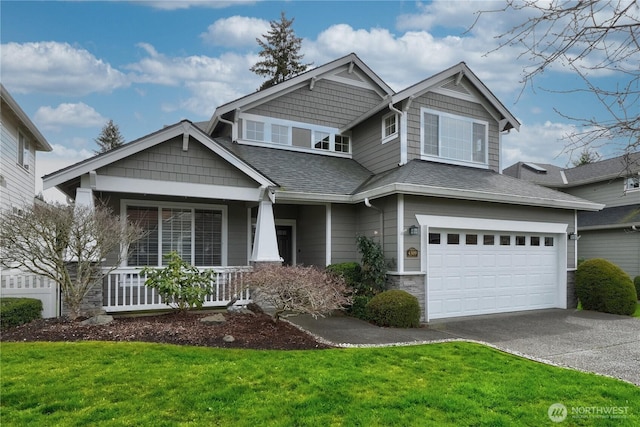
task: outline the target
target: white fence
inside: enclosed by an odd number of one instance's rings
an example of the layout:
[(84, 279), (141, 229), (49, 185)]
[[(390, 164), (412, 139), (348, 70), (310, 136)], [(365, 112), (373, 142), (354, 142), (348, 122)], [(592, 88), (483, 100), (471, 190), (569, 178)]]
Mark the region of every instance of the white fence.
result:
[[(163, 309), (169, 307), (155, 290), (144, 285), (146, 277), (140, 274), (140, 268), (119, 268), (106, 275), (103, 287), (103, 309), (107, 312), (118, 312)], [(215, 279), (212, 285), (213, 292), (205, 298), (204, 307), (223, 307), (235, 300), (235, 304), (242, 305), (251, 302), (249, 290), (244, 286), (244, 273), (251, 271), (251, 267), (247, 266), (239, 267), (218, 267), (206, 268), (215, 271)]]
[(22, 297), (38, 299), (42, 301), (43, 306), (42, 317), (47, 318), (59, 317), (60, 303), (58, 288), (56, 282), (48, 278), (30, 273), (24, 272), (17, 270), (2, 271), (0, 278), (0, 296), (17, 298)]

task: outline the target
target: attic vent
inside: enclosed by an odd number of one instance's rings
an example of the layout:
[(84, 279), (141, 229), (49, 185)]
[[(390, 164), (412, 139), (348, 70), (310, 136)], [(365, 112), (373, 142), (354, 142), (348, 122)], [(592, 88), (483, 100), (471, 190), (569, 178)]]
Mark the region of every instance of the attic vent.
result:
[(523, 163), (524, 166), (536, 172), (536, 173), (545, 174), (547, 173), (547, 170), (533, 163)]

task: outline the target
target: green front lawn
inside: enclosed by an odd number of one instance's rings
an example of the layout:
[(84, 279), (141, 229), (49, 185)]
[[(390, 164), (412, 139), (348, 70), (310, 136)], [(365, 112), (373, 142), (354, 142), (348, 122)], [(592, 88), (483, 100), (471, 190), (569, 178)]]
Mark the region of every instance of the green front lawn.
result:
[(625, 419), (569, 418), (565, 424), (630, 426), (640, 424), (640, 388), (617, 380), (536, 363), (477, 344), (457, 342), (405, 347), (300, 351), (256, 351), (186, 347), (141, 343), (82, 342), (78, 343), (1, 343), (1, 426), (96, 426), (151, 425), (158, 426), (189, 425), (303, 426), (476, 425), (551, 425), (547, 412), (550, 405), (559, 402), (571, 410), (575, 407), (627, 408)]

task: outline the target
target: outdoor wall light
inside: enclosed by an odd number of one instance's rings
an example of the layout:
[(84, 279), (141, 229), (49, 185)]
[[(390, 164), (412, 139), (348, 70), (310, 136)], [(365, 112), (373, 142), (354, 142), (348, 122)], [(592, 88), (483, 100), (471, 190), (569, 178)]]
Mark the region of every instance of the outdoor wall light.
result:
[(408, 228), (409, 234), (410, 235), (418, 235), (419, 233), (419, 227), (415, 225), (413, 225)]
[(576, 234), (577, 233), (571, 232), (568, 235), (569, 240), (574, 240), (578, 241), (581, 236)]

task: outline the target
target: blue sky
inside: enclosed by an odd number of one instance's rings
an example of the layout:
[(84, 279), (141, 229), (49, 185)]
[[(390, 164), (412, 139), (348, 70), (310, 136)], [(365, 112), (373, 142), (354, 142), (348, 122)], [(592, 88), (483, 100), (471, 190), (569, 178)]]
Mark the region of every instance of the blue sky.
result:
[[(36, 2), (3, 0), (0, 5), (1, 81), (55, 149), (50, 153), (39, 153), (36, 171), (39, 177), (92, 155), (97, 146), (94, 142), (106, 120), (113, 119), (128, 142), (185, 118), (194, 121), (208, 120), (217, 106), (255, 91), (263, 80), (248, 70), (258, 59), (259, 48), (255, 39), (268, 31), (270, 20), (278, 20), (281, 11), (294, 20), (294, 31), (302, 40), (303, 61), (319, 66), (353, 51), (397, 92), (463, 60), (522, 123), (521, 129), (503, 137), (503, 167), (520, 160), (566, 165), (570, 160), (562, 137), (576, 125), (554, 112), (554, 108), (577, 117), (600, 116), (599, 105), (586, 95), (556, 93), (538, 88), (523, 88), (520, 79), (526, 61), (514, 47), (487, 54), (498, 44), (494, 37), (526, 18), (515, 12), (492, 14), (467, 33), (479, 10), (498, 9), (502, 3), (491, 2), (441, 1), (431, 2), (391, 1), (108, 1)], [(535, 82), (541, 87), (563, 89), (581, 85), (577, 77), (558, 66)], [(615, 84), (614, 77), (603, 75), (598, 79), (605, 84)], [(56, 200), (57, 190), (46, 190), (45, 198)]]

